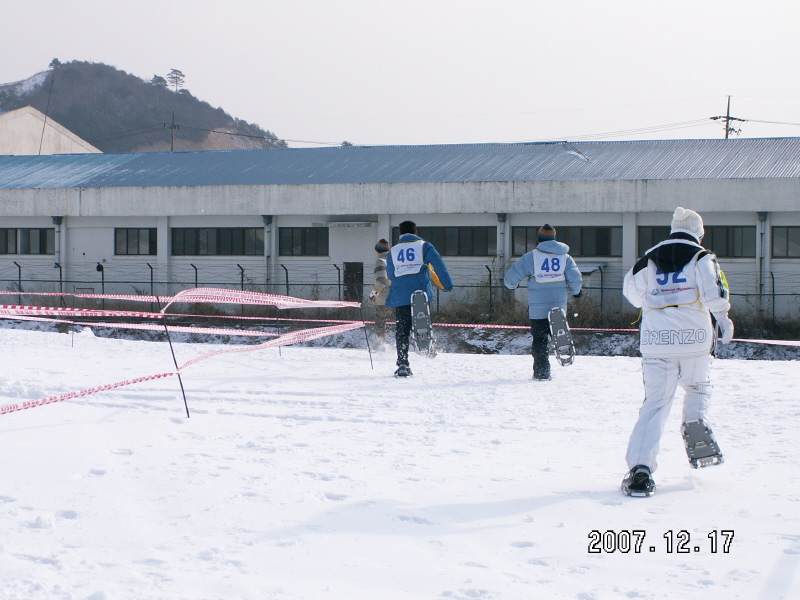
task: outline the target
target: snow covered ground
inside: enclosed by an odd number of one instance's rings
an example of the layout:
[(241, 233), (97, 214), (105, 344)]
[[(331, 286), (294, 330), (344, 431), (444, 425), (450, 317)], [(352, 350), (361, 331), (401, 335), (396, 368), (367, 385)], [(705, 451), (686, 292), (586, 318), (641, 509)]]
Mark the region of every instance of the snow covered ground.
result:
[[(643, 394), (638, 358), (580, 356), (572, 367), (554, 367), (553, 382), (532, 382), (528, 356), (440, 354), (434, 361), (412, 356), (413, 380), (394, 380), (393, 352), (376, 353), (373, 370), (365, 350), (292, 347), (218, 356), (186, 369), (183, 378), (192, 418), (186, 418), (177, 379), (171, 377), (0, 416), (0, 526), (0, 599), (272, 599), (303, 600), (482, 599), (719, 599), (774, 600), (800, 597), (800, 485), (798, 472), (800, 403), (796, 362), (720, 360), (714, 366), (715, 397), (709, 417), (726, 458), (724, 465), (696, 471), (689, 468), (679, 434), (679, 405), (675, 406), (662, 444), (657, 495), (649, 499), (628, 499), (619, 493), (626, 441)], [(87, 330), (74, 335), (0, 328), (0, 406), (173, 369), (166, 343), (98, 338)], [(640, 550), (591, 553), (592, 531), (607, 532), (600, 542), (626, 545), (626, 532), (645, 531)], [(202, 344), (175, 344), (179, 363), (209, 350)], [(735, 532), (728, 548), (722, 530)], [(708, 535), (717, 531), (716, 553)], [(686, 553), (676, 551), (687, 534)]]

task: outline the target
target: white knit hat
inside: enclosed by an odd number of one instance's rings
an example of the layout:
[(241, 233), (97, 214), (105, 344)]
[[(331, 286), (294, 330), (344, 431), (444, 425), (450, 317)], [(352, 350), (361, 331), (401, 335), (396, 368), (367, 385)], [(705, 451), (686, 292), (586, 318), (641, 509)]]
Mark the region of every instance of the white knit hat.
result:
[(677, 207), (673, 215), (671, 225), (671, 233), (681, 232), (690, 234), (699, 241), (704, 235), (704, 227), (702, 218), (697, 212), (681, 207)]

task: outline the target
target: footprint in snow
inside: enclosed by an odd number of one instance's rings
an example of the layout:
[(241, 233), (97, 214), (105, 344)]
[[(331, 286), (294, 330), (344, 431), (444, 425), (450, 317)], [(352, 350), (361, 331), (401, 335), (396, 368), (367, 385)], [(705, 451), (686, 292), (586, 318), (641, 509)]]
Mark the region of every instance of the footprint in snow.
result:
[(27, 527), (31, 529), (51, 529), (54, 525), (55, 520), (53, 515), (40, 515), (33, 522), (28, 523)]
[(410, 515), (401, 515), (395, 518), (399, 520), (407, 522), (412, 522), (419, 525), (433, 525), (433, 522), (427, 519)]
[(348, 496), (341, 494), (325, 493), (324, 495), (324, 499), (334, 501), (342, 501), (347, 500)]

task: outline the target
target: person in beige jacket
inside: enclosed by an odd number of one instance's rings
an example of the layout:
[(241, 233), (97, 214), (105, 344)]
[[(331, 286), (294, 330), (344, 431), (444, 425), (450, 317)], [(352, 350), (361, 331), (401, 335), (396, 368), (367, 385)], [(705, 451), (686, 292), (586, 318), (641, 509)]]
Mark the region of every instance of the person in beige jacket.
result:
[(376, 306), (375, 324), (376, 342), (381, 345), (386, 344), (386, 324), (392, 313), (392, 309), (385, 306), (391, 283), (388, 279), (387, 274), (387, 258), (390, 247), (389, 242), (385, 239), (380, 239), (375, 248), (377, 255), (374, 267), (374, 279), (373, 288), (370, 294), (370, 299)]

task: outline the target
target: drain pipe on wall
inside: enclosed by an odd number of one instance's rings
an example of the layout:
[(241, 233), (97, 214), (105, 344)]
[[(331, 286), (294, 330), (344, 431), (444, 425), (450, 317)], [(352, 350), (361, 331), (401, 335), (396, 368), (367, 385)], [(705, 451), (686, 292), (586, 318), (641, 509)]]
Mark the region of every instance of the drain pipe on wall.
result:
[(759, 228), (759, 286), (758, 288), (759, 298), (762, 297), (764, 285), (764, 278), (765, 236), (766, 222), (769, 212), (758, 212)]
[(62, 230), (63, 216), (52, 216), (52, 221), (55, 226), (54, 248), (55, 252), (55, 263), (61, 263), (61, 238)]
[(271, 276), (270, 270), (271, 264), (270, 265), (272, 250), (272, 238), (271, 233), (273, 217), (272, 215), (262, 215), (265, 230), (264, 243), (266, 276), (265, 274), (266, 293), (270, 293), (269, 286), (270, 286)]
[(497, 213), (497, 218), (499, 225), (498, 229), (499, 235), (497, 252), (499, 267), (499, 274), (505, 274), (506, 246), (506, 231), (507, 213)]

